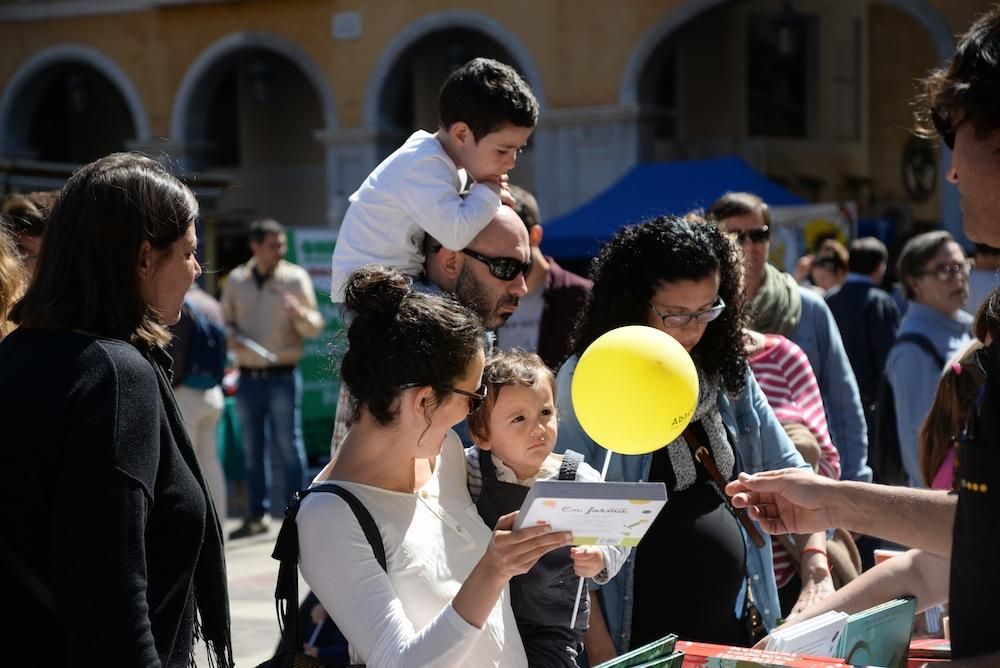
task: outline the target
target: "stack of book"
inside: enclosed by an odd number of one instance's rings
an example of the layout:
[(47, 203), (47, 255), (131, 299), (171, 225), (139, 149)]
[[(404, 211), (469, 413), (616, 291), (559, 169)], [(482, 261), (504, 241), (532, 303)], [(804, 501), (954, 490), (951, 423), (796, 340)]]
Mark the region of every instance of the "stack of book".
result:
[(917, 668), (926, 664), (941, 663), (949, 662), (951, 658), (951, 651), (950, 640), (937, 638), (923, 638), (910, 641), (908, 667)]
[(833, 656), (843, 658), (849, 665), (876, 666), (891, 668), (906, 668), (916, 604), (914, 597), (893, 600), (849, 616), (842, 612), (829, 612), (801, 623), (778, 629), (771, 634), (767, 646), (768, 650)]
[(843, 633), (849, 617), (847, 613), (836, 611), (830, 611), (821, 615), (787, 627), (780, 627), (770, 634), (766, 650), (776, 652), (790, 652), (821, 656), (839, 656), (838, 651)]
[(797, 653), (773, 652), (748, 648), (684, 641), (678, 641), (676, 649), (684, 653), (683, 668), (843, 668), (845, 662), (841, 659), (819, 656), (814, 656)]
[(683, 664), (684, 653), (674, 651), (678, 636), (671, 634), (661, 639), (633, 650), (607, 662), (600, 664), (594, 668), (681, 668)]

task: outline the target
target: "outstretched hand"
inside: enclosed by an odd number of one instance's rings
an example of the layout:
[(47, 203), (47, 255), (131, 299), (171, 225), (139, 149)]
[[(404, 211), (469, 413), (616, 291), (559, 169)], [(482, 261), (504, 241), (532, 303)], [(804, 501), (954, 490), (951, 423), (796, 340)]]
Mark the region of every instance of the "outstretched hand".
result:
[(751, 518), (758, 522), (762, 529), (770, 534), (808, 534), (834, 527), (835, 523), (829, 508), (824, 501), (824, 495), (838, 484), (812, 472), (799, 469), (784, 469), (753, 474), (740, 473), (738, 479), (726, 485), (726, 494), (731, 496), (733, 505), (738, 508), (746, 508)]

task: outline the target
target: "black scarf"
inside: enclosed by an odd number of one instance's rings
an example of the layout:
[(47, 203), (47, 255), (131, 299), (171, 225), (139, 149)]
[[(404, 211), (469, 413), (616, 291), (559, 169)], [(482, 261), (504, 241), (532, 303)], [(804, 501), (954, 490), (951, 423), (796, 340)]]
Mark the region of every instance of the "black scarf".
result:
[[(194, 586), (197, 614), (193, 641), (203, 638), (209, 649), (209, 665), (230, 668), (234, 666), (231, 642), (230, 621), (226, 569), (224, 556), (221, 526), (215, 510), (211, 494), (206, 483), (171, 388), (170, 375), (171, 358), (162, 348), (154, 348), (146, 351), (146, 355), (156, 372), (161, 396), (171, 432), (185, 461), (196, 479), (206, 499), (207, 512), (205, 533), (194, 575)], [(191, 667), (195, 665), (192, 642)]]

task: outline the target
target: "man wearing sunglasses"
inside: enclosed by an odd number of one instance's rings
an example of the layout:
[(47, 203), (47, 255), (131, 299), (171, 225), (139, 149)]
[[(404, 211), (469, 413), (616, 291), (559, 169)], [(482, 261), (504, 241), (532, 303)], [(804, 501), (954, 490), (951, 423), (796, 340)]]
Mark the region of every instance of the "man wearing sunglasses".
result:
[(527, 231), (514, 210), (503, 205), (496, 210), (493, 220), (472, 240), (468, 247), (460, 251), (449, 250), (430, 237), (426, 240), (425, 278), (442, 290), (453, 294), (461, 303), (480, 315), (487, 329), (495, 330), (503, 326), (518, 307), (521, 298), (527, 294), (527, 278), (531, 270), (531, 255)]
[[(1000, 666), (1000, 637), (991, 604), (1000, 597), (1000, 569), (997, 565), (1000, 542), (1000, 343), (984, 335), (987, 346), (976, 354), (976, 361), (987, 375), (963, 436), (955, 478), (955, 493), (827, 481), (785, 470), (741, 480), (726, 487), (735, 505), (752, 507), (750, 513), (769, 532), (804, 531), (835, 525), (918, 548), (907, 557), (914, 562), (922, 551), (950, 559), (950, 578), (929, 581), (937, 595), (921, 596), (921, 607), (948, 600), (949, 605), (953, 666), (967, 668)], [(1000, 248), (1000, 58), (1000, 8), (994, 7), (979, 17), (960, 41), (951, 60), (926, 78), (921, 103), (944, 144), (953, 150), (947, 179), (958, 187), (965, 232), (972, 241)], [(866, 594), (889, 580), (899, 581), (891, 559), (850, 584), (856, 589), (872, 583)], [(954, 264), (930, 268), (924, 279), (939, 280), (954, 273)]]
[(792, 340), (804, 350), (816, 376), (826, 412), (831, 438), (840, 455), (843, 479), (870, 481), (873, 473), (867, 464), (867, 427), (856, 380), (835, 320), (822, 297), (810, 290), (801, 288), (790, 275), (782, 272), (769, 263), (771, 220), (767, 204), (751, 193), (726, 193), (709, 208), (708, 217), (723, 227), (743, 253), (747, 296), (751, 300), (752, 328), (757, 331), (782, 335)]
[[(496, 336), (494, 330), (504, 325), (517, 308), (520, 300), (527, 293), (526, 278), (531, 270), (529, 243), (527, 231), (515, 212), (509, 206), (500, 206), (491, 221), (473, 240), (467, 248), (460, 251), (450, 251), (428, 235), (424, 243), (425, 260), (423, 277), (414, 285), (430, 292), (449, 292), (462, 304), (479, 315), (489, 331), (486, 344), (487, 353), (491, 352)], [(349, 404), (346, 387), (342, 385), (338, 401), (331, 446), (331, 457), (346, 436), (349, 429), (347, 408)], [(459, 435), (468, 441), (463, 429), (458, 429)]]

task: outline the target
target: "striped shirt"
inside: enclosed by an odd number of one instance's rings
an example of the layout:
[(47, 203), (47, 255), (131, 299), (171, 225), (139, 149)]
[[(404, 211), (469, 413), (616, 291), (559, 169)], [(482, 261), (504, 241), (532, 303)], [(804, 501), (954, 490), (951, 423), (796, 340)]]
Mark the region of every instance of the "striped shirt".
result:
[[(778, 420), (782, 423), (799, 423), (805, 425), (816, 438), (821, 450), (821, 455), (818, 465), (820, 474), (835, 479), (840, 478), (840, 462), (839, 453), (831, 442), (824, 407), (816, 378), (804, 351), (792, 341), (779, 335), (766, 334), (764, 347), (749, 358), (748, 362), (759, 384)], [(775, 572), (778, 588), (785, 586), (796, 572), (787, 551), (776, 541), (773, 546)]]

